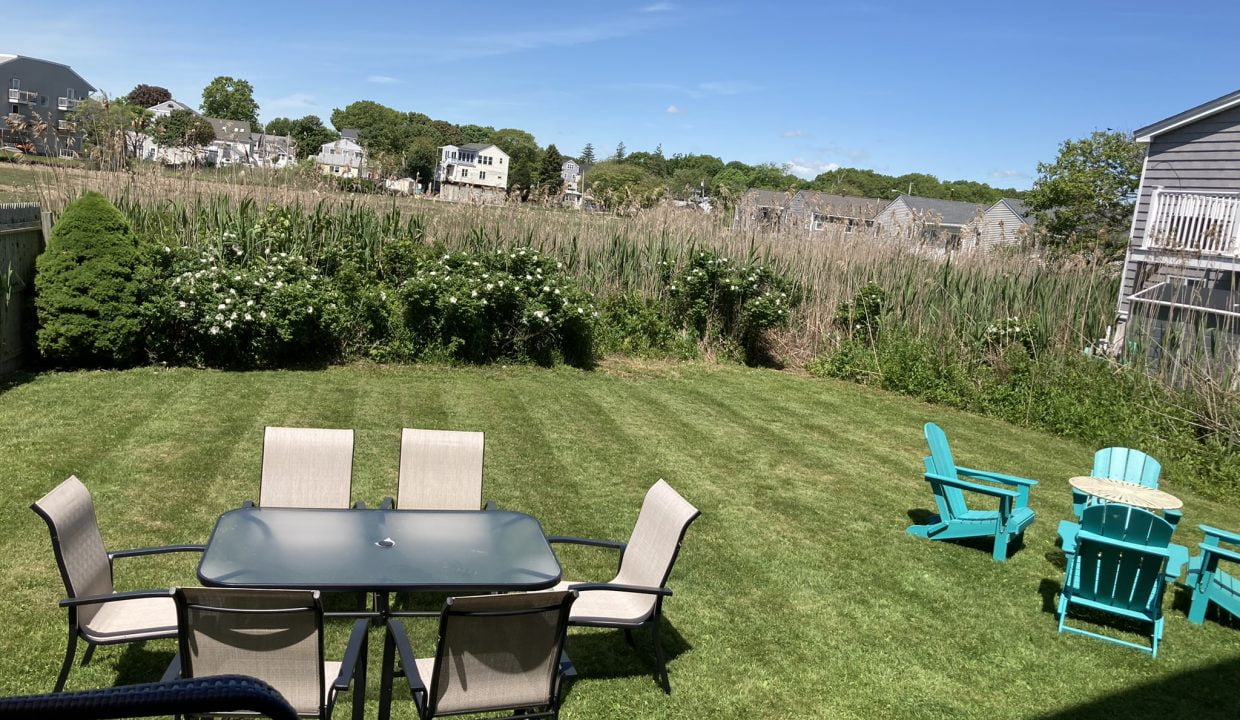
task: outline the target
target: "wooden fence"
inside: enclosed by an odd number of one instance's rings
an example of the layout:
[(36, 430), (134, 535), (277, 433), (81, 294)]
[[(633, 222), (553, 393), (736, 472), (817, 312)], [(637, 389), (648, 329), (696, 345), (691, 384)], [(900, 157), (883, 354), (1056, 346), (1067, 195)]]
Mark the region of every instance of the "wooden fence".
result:
[(44, 218), (38, 205), (30, 204), (0, 204), (0, 379), (8, 378), (28, 361), (35, 325), (33, 302), (33, 288), (36, 258), (44, 246)]

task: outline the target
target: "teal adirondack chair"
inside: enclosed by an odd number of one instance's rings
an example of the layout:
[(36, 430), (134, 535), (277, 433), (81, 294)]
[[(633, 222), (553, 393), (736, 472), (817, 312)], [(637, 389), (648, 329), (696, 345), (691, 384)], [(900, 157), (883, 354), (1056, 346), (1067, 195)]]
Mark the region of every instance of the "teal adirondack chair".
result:
[[(1133, 483), (1154, 489), (1158, 488), (1161, 469), (1161, 464), (1154, 458), (1139, 450), (1120, 447), (1112, 447), (1099, 450), (1095, 453), (1091, 476)], [(1098, 499), (1073, 488), (1073, 510), (1078, 520), (1086, 506), (1096, 503)]]
[[(1058, 605), (1059, 631), (1085, 635), (1141, 650), (1155, 657), (1163, 634), (1162, 600), (1167, 583), (1174, 583), (1188, 559), (1187, 547), (1170, 543), (1175, 526), (1151, 511), (1116, 503), (1099, 503), (1085, 508), (1080, 525), (1066, 521), (1061, 523), (1059, 530), (1067, 560), (1064, 583)], [(1150, 647), (1066, 625), (1068, 610), (1074, 605), (1146, 622), (1152, 623), (1152, 643)]]
[(1192, 559), (1189, 566), (1188, 581), (1193, 590), (1188, 618), (1191, 623), (1203, 623), (1208, 606), (1211, 602), (1232, 615), (1240, 618), (1240, 575), (1232, 575), (1220, 568), (1220, 561), (1225, 560), (1236, 564), (1236, 569), (1240, 569), (1240, 551), (1220, 546), (1223, 542), (1240, 549), (1240, 535), (1204, 525), (1199, 525), (1206, 538), (1199, 546), (1203, 553)]
[[(994, 537), (993, 557), (997, 562), (1006, 560), (1009, 541), (1014, 537), (1019, 537), (1035, 518), (1035, 512), (1028, 507), (1030, 488), (1038, 483), (1033, 480), (956, 466), (945, 433), (935, 423), (928, 423), (923, 427), (931, 455), (924, 459), (926, 470), (925, 479), (930, 483), (939, 514), (931, 517), (929, 523), (908, 527), (909, 534), (934, 540)], [(965, 491), (998, 499), (998, 510), (970, 509), (966, 501)], [(1016, 490), (979, 483), (974, 480), (983, 480), (1013, 487)]]

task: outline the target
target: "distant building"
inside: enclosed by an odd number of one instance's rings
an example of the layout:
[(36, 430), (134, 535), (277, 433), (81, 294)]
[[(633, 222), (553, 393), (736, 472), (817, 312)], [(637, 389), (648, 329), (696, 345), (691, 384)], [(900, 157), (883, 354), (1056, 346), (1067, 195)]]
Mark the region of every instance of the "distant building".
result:
[(1025, 241), (1035, 224), (1034, 216), (1020, 199), (1003, 198), (987, 209), (978, 222), (975, 247), (981, 250), (990, 250), (1000, 247), (1018, 245)]
[(342, 130), (340, 139), (323, 144), (314, 159), (323, 174), (338, 177), (352, 178), (369, 176), (366, 150), (358, 143), (358, 130), (346, 128)]
[(182, 110), (197, 113), (189, 106), (174, 99), (169, 100), (150, 107), (148, 110), (157, 118), (168, 116), (175, 111)]
[(81, 149), (81, 134), (70, 117), (80, 102), (96, 89), (68, 65), (14, 54), (0, 54), (0, 77), (6, 80), (8, 111), (0, 125), (0, 146), (21, 148), (25, 151), (46, 155), (76, 156)]
[(488, 203), (503, 202), (506, 192), (510, 157), (496, 145), (488, 143), (472, 143), (460, 146), (448, 145), (439, 148), (439, 161), (436, 168), (434, 180), (438, 187), (439, 194), (442, 199), (459, 202), (479, 202)]
[[(252, 131), (250, 122), (208, 117), (204, 118), (213, 128), (215, 140), (200, 150), (176, 147), (162, 147), (148, 134), (137, 135), (138, 155), (146, 160), (173, 166), (200, 164), (212, 166), (237, 166), (280, 168), (296, 162), (295, 145), (290, 136), (281, 136)], [(170, 100), (150, 108), (157, 120), (179, 110), (199, 114), (188, 106), (175, 100)]]
[(979, 220), (987, 209), (987, 205), (907, 195), (900, 195), (875, 216), (874, 222), (881, 235), (890, 238), (902, 239), (912, 244), (922, 245), (940, 251), (951, 251), (975, 246)]
[(793, 196), (793, 192), (786, 192), (758, 189), (750, 189), (739, 200), (734, 211), (734, 227), (739, 229), (772, 231), (780, 229), (783, 225), (786, 212)]
[(582, 185), (583, 169), (576, 161), (569, 159), (564, 161), (561, 172), (563, 183), (564, 204), (576, 208), (580, 208), (583, 190)]
[(807, 190), (785, 192), (757, 189), (751, 189), (744, 194), (734, 213), (734, 227), (757, 230), (817, 233), (836, 228), (843, 234), (850, 234), (856, 230), (871, 227), (875, 217), (884, 206), (884, 202), (878, 199), (839, 195)]

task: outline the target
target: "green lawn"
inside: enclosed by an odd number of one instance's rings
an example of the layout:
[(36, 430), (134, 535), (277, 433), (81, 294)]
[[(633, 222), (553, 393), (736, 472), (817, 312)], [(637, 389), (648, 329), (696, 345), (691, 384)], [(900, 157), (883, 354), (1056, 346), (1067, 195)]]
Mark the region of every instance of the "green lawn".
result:
[[(700, 366), (616, 364), (591, 372), (562, 369), (333, 368), (316, 372), (228, 372), (148, 369), (39, 376), (0, 394), (0, 476), (7, 500), (0, 509), (0, 607), (7, 622), (0, 636), (0, 693), (49, 690), (63, 653), (65, 618), (55, 604), (63, 593), (45, 528), (27, 505), (72, 473), (93, 491), (109, 548), (205, 541), (218, 514), (257, 494), (262, 427), (269, 424), (356, 428), (354, 498), (374, 502), (394, 492), (401, 426), (485, 430), (487, 498), (538, 517), (548, 533), (625, 539), (647, 486), (662, 476), (702, 510), (670, 581), (676, 594), (667, 604), (672, 696), (664, 696), (653, 679), (647, 635), (631, 650), (616, 631), (573, 631), (567, 645), (581, 675), (566, 697), (564, 717), (1101, 718), (1236, 717), (1240, 682), (1240, 623), (1212, 618), (1201, 627), (1188, 624), (1183, 587), (1168, 592), (1166, 634), (1158, 659), (1098, 640), (1058, 634), (1050, 608), (1063, 571), (1054, 528), (1071, 513), (1067, 478), (1089, 469), (1092, 449), (997, 422), (849, 385), (765, 370)], [(933, 505), (921, 472), (921, 424), (933, 418), (947, 430), (962, 464), (1040, 479), (1032, 500), (1039, 517), (1027, 534), (1027, 545), (1004, 564), (991, 562), (989, 548), (929, 542), (905, 534), (910, 512)], [(90, 666), (73, 670), (71, 689), (156, 679), (173, 652), (172, 640), (100, 649)], [(116, 579), (123, 590), (191, 582), (192, 557), (120, 560)], [(1185, 520), (1176, 540), (1195, 549), (1200, 521), (1240, 530), (1240, 510), (1194, 497), (1170, 476), (1163, 487), (1185, 499)], [(570, 579), (609, 579), (615, 556), (596, 549), (572, 548), (560, 557)], [(417, 652), (431, 652), (432, 624), (409, 622)], [(399, 695), (397, 717), (413, 717), (406, 695)], [(336, 624), (329, 645), (342, 647), (344, 624)]]

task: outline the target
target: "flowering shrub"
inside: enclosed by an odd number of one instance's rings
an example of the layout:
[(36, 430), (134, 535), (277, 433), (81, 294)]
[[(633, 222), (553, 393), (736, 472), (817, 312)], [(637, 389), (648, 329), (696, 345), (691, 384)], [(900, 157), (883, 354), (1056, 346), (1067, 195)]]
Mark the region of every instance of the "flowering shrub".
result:
[(799, 293), (793, 283), (769, 265), (758, 263), (736, 263), (714, 252), (701, 251), (692, 256), (680, 273), (666, 273), (670, 280), (668, 288), (675, 309), (702, 339), (715, 336), (739, 343), (751, 358), (762, 349), (766, 331), (786, 324), (792, 309), (800, 300)]
[(1018, 315), (995, 320), (987, 326), (983, 335), (983, 343), (988, 350), (1002, 350), (1010, 346), (1021, 346), (1032, 353), (1034, 348), (1034, 323), (1029, 319), (1022, 320)]
[(277, 366), (330, 360), (340, 353), (338, 335), (341, 322), (336, 293), (329, 282), (317, 275), (301, 257), (281, 252), (244, 258), (241, 249), (229, 246), (222, 252), (210, 248), (201, 252), (165, 246), (155, 261), (156, 287), (145, 308), (148, 330), (148, 348), (156, 360), (223, 367)]
[(423, 355), (444, 354), (453, 359), (478, 362), (504, 358), (548, 363), (560, 359), (573, 364), (589, 364), (592, 360), (592, 332), (598, 314), (591, 297), (568, 278), (561, 263), (528, 247), (477, 253), (458, 252), (418, 261), (411, 275), (400, 286), (405, 305), (405, 325), (415, 345), (415, 353)]

